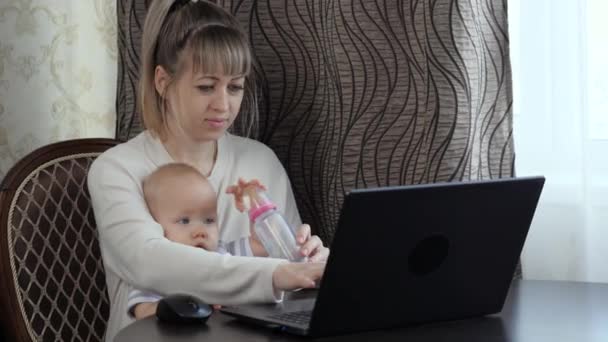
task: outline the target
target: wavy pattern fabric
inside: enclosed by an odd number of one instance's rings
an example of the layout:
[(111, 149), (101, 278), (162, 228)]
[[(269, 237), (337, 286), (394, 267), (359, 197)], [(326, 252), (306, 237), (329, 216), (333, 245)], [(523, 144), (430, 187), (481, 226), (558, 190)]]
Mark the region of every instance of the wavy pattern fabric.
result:
[[(303, 220), (310, 223), (326, 241), (331, 240), (345, 192), (354, 188), (503, 177), (513, 175), (512, 101), (507, 29), (506, 1), (394, 0), (357, 1), (236, 0), (217, 2), (237, 15), (248, 30), (254, 51), (263, 69), (265, 89), (258, 138), (274, 149), (289, 173)], [(126, 0), (119, 5), (120, 73), (118, 91), (118, 138), (127, 140), (142, 129), (134, 109), (136, 70), (141, 29), (145, 12), (145, 0)]]
[(127, 1), (117, 1), (118, 33), (118, 68), (116, 102), (117, 117), (116, 120), (116, 138), (122, 141), (125, 141), (142, 131), (143, 124), (140, 115), (136, 113), (137, 93), (139, 74), (141, 43), (141, 36), (147, 8), (151, 0), (143, 1), (137, 1), (129, 0)]

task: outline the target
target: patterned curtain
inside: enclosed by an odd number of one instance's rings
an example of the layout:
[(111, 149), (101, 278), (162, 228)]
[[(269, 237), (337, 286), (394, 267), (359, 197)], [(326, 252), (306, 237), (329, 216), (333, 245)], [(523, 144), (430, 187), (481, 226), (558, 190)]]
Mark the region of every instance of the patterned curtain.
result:
[[(227, 0), (216, 2), (233, 12), (248, 30), (254, 51), (263, 68), (265, 89), (259, 130), (256, 137), (274, 149), (289, 173), (303, 220), (311, 224), (326, 242), (331, 241), (345, 192), (354, 188), (461, 180), (498, 178), (513, 175), (512, 100), (507, 28), (507, 1), (402, 0), (348, 1), (324, 0), (306, 1), (292, 0), (282, 1)], [(117, 102), (118, 121), (117, 136), (123, 140), (132, 137), (142, 129), (134, 107), (141, 29), (146, 8), (145, 0), (119, 1), (119, 75)]]
[(47, 144), (63, 140), (88, 137), (111, 137), (115, 129), (115, 97), (117, 40), (115, 2), (104, 0), (82, 1), (60, 0), (55, 1), (3, 0), (0, 4), (0, 180), (4, 177), (8, 170), (20, 159), (35, 149)]

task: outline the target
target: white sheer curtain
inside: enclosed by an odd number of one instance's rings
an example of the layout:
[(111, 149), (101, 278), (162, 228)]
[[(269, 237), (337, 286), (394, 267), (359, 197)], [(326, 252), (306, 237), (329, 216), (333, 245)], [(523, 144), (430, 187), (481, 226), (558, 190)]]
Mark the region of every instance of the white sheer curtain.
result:
[(547, 182), (522, 256), (524, 278), (608, 282), (608, 37), (608, 0), (510, 0), (509, 5), (511, 51), (514, 85), (514, 131), (516, 158), (516, 172), (518, 176), (542, 174), (546, 176)]

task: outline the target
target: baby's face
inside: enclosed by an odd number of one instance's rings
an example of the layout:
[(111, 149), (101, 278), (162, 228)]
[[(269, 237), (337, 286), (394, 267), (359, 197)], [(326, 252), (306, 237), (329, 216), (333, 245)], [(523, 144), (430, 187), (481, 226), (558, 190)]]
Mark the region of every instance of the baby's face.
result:
[(162, 225), (166, 238), (172, 241), (204, 249), (210, 251), (216, 251), (218, 246), (219, 230), (217, 219), (217, 201), (215, 192), (208, 182), (197, 179), (184, 180), (180, 186), (176, 186), (164, 192), (162, 198), (159, 198), (154, 215), (157, 221)]

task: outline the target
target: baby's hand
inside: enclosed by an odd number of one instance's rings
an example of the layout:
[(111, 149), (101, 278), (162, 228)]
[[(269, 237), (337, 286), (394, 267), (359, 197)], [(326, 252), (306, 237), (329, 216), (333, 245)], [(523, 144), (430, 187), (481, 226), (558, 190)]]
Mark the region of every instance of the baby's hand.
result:
[(266, 190), (266, 187), (262, 184), (261, 184), (259, 180), (255, 179), (248, 181), (246, 181), (241, 178), (239, 178), (237, 185), (232, 185), (227, 188), (226, 191), (227, 194), (233, 194), (235, 198), (235, 205), (238, 210), (242, 212), (246, 210), (243, 197), (250, 191), (257, 189)]

